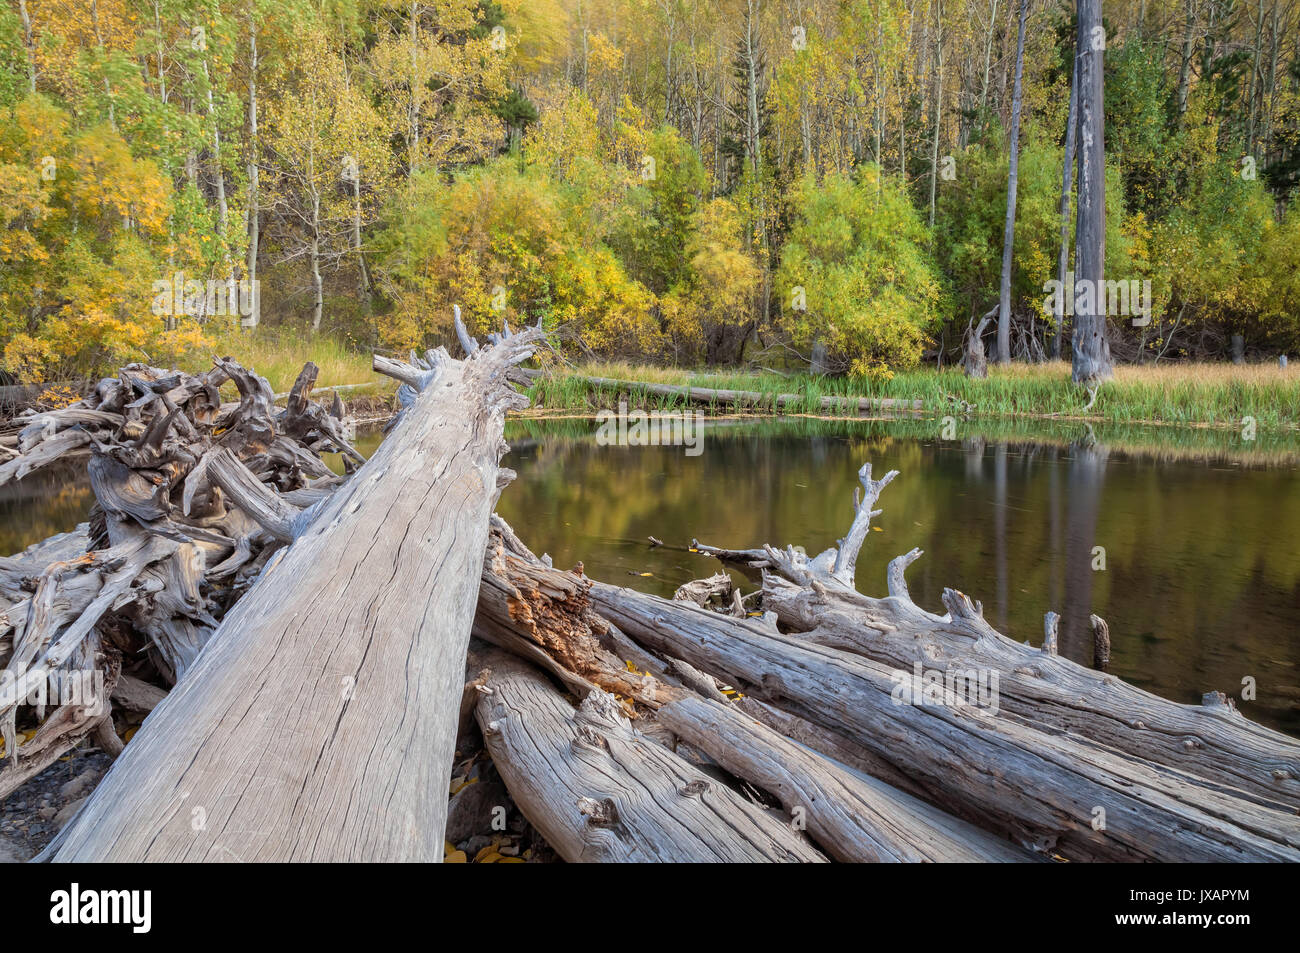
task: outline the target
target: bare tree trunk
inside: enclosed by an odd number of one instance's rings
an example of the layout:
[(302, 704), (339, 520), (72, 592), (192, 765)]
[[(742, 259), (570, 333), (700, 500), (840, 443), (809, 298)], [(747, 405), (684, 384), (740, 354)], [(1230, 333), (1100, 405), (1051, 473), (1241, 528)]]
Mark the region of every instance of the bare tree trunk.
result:
[[(1194, 50), (1196, 17), (1196, 0), (1185, 0), (1186, 10), (1176, 97), (1177, 112), (1180, 123), (1187, 107), (1190, 81), (1190, 66)], [(1083, 31), (1080, 25), (1079, 51), (1083, 50)], [(1080, 16), (1084, 7), (1080, 3)]]
[(359, 291), (363, 298), (368, 298), (371, 290), (371, 284), (362, 244), (362, 214), (360, 190), (360, 174), (359, 169), (352, 180), (353, 214), (352, 233), (353, 249), (357, 259), (359, 275)]
[(315, 186), (313, 174), (311, 178), (312, 207), (311, 224), (312, 231), (310, 247), (310, 263), (313, 291), (313, 305), (312, 332), (319, 332), (323, 313), (323, 280), (320, 268), (320, 195)]
[(28, 70), (29, 92), (36, 93), (36, 70), (34, 49), (30, 17), (28, 12), (26, 0), (19, 0), (19, 9), (23, 32), (23, 41)]
[(1109, 379), (1113, 374), (1107, 328), (1106, 304), (1102, 299), (1105, 253), (1105, 182), (1103, 69), (1105, 42), (1100, 0), (1078, 0), (1078, 67), (1079, 71), (1078, 190), (1076, 232), (1077, 282), (1084, 282), (1093, 292), (1077, 297), (1073, 337), (1073, 380), (1079, 384)]
[(409, 9), (410, 53), (410, 74), (408, 83), (411, 100), (408, 111), (408, 175), (418, 172), (420, 156), (420, 100), (418, 92), (420, 86), (418, 74), (419, 32), (418, 24), (419, 8), (417, 2), (412, 2)]
[(998, 364), (1010, 364), (1011, 285), (1016, 207), (1017, 203), (1019, 134), (1022, 94), (1023, 59), (1028, 0), (1020, 0), (1020, 13), (1016, 54), (1009, 147), (1009, 160), (1008, 183), (1001, 276), (997, 341), (998, 345)]
[(1058, 280), (1061, 291), (1062, 307), (1057, 315), (1052, 347), (1052, 358), (1059, 359), (1061, 355), (1061, 343), (1067, 309), (1064, 305), (1067, 294), (1073, 300), (1073, 281), (1067, 285), (1070, 244), (1069, 230), (1071, 197), (1075, 156), (1078, 97), (1078, 57), (1076, 52), (1073, 62), (1063, 160), (1062, 187), (1060, 205), (1061, 226), (1060, 235), (1060, 249), (1058, 259)]
[(249, 20), (249, 33), (250, 55), (248, 86), (249, 98), (249, 134), (247, 172), (248, 178), (248, 234), (249, 238), (246, 269), (250, 290), (251, 313), (243, 317), (242, 323), (250, 327), (256, 327), (260, 320), (260, 294), (258, 288), (258, 253), (260, 241), (258, 140), (257, 73), (258, 65), (257, 26), (250, 11)]
[(939, 142), (943, 90), (944, 68), (943, 45), (943, 26), (942, 22), (943, 8), (942, 0), (938, 0), (936, 4), (937, 85), (935, 99), (933, 133), (931, 155), (931, 166), (929, 212), (929, 226), (934, 227), (935, 215), (937, 179), (938, 174)]

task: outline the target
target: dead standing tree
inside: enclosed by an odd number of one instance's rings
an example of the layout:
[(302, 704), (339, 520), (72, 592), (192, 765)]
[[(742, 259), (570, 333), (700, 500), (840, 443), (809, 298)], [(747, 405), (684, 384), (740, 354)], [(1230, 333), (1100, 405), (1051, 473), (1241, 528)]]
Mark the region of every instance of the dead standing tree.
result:
[(997, 363), (1008, 365), (1011, 361), (1010, 329), (1011, 325), (1011, 280), (1018, 181), (1019, 137), (1022, 97), (1022, 82), (1026, 23), (1029, 0), (1020, 0), (1020, 8), (1011, 119), (1009, 135), (1009, 168), (1001, 275), (997, 343)]
[(1078, 187), (1076, 233), (1076, 284), (1083, 283), (1088, 291), (1076, 296), (1073, 337), (1073, 380), (1077, 383), (1094, 383), (1111, 378), (1113, 372), (1107, 328), (1106, 304), (1101, 295), (1105, 254), (1105, 163), (1104, 146), (1103, 65), (1106, 40), (1100, 0), (1078, 0), (1077, 50), (1078, 90)]

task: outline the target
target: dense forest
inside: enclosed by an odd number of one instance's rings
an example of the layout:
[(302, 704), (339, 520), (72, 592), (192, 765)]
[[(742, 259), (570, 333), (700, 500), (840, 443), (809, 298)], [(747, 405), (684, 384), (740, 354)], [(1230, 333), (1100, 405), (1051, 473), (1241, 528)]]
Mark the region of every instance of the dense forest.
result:
[[(1076, 43), (1074, 6), (1045, 0), (10, 0), (0, 12), (0, 367), (19, 379), (58, 380), (113, 368), (124, 361), (183, 362), (236, 335), (323, 334), (357, 347), (405, 348), (448, 340), (454, 303), (473, 332), (542, 319), (575, 354), (676, 364), (800, 365), (869, 375), (958, 359), (964, 332), (999, 304), (1010, 164), (1017, 184), (1009, 273), (1010, 351), (1021, 360), (1068, 356), (1070, 316), (1048, 302), (1050, 283), (1072, 271), (1072, 176), (1066, 173)], [(1150, 289), (1143, 320), (1111, 315), (1111, 351), (1123, 362), (1229, 357), (1271, 358), (1300, 345), (1300, 4), (1295, 0), (1108, 0), (1104, 7), (1105, 277)]]

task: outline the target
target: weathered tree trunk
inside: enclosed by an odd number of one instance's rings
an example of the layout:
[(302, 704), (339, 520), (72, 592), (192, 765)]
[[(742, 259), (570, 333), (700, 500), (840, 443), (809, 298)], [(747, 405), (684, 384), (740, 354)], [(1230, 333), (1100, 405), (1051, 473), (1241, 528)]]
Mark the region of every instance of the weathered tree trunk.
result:
[(983, 333), (992, 319), (993, 311), (981, 318), (978, 324), (968, 327), (965, 335), (963, 351), (963, 363), (965, 375), (969, 378), (978, 379), (986, 379), (988, 375), (988, 368), (983, 339)]
[[(1029, 860), (1033, 856), (873, 779), (860, 777), (743, 716), (706, 674), (673, 658), (666, 663), (647, 654), (591, 609), (588, 578), (548, 567), (530, 553), (499, 518), (493, 518), (497, 529), (487, 549), (474, 634), (543, 669), (585, 702), (576, 717), (569, 705), (537, 698), (538, 689), (516, 685), (519, 695), (534, 698), (523, 719), (529, 731), (506, 745), (489, 732), (487, 744), (517, 803), (539, 829), (558, 832), (552, 843), (568, 859), (587, 859), (594, 833), (581, 825), (570, 806), (576, 797), (555, 787), (552, 757), (539, 780), (534, 762), (549, 744), (559, 745), (560, 761), (569, 764), (563, 743), (574, 727), (613, 710), (606, 691), (625, 701), (627, 708), (652, 714), (633, 723), (671, 731), (736, 775), (780, 798), (795, 829), (806, 829), (823, 850), (840, 860)], [(702, 837), (709, 841), (716, 832), (686, 833), (673, 820), (651, 815), (637, 831), (626, 830), (616, 845), (619, 860), (648, 853), (692, 855)], [(617, 759), (616, 771), (652, 791), (663, 755)], [(603, 775), (590, 775), (586, 758), (572, 764), (573, 783), (596, 784), (616, 808), (628, 797), (627, 784), (611, 790)], [(492, 696), (479, 702), (479, 720), (492, 723), (500, 701)], [(559, 713), (544, 729), (537, 727), (547, 717), (536, 709)], [(554, 731), (559, 738), (539, 741), (537, 735)]]
[[(1186, 774), (1194, 784), (1234, 793), (1276, 810), (1300, 812), (1300, 741), (1252, 722), (1219, 702), (1219, 693), (1211, 692), (1204, 706), (1178, 704), (1058, 656), (1055, 644), (1036, 649), (1008, 638), (986, 622), (979, 606), (968, 612), (969, 600), (953, 590), (944, 591), (945, 616), (933, 615), (912, 602), (903, 573), (922, 553), (916, 549), (891, 561), (887, 572), (888, 598), (865, 597), (856, 590), (854, 576), (825, 572), (828, 553), (802, 563), (774, 549), (739, 551), (722, 550), (696, 543), (702, 551), (763, 568), (763, 608), (774, 611), (783, 630), (796, 633), (805, 641), (860, 655), (905, 672), (918, 666), (946, 671), (975, 669), (999, 674), (999, 711), (1030, 726), (1070, 733)], [(1101, 662), (1109, 657), (1109, 632), (1105, 622), (1093, 615), (1094, 656)], [(876, 501), (882, 481), (872, 481), (864, 467), (863, 481), (869, 500)], [(849, 531), (838, 552), (860, 545), (858, 534)]]
[(1070, 240), (1069, 231), (1070, 211), (1076, 144), (1079, 74), (1078, 67), (1078, 56), (1076, 51), (1071, 75), (1066, 135), (1064, 145), (1062, 184), (1060, 203), (1061, 230), (1058, 260), (1058, 281), (1060, 285), (1062, 307), (1056, 317), (1056, 325), (1053, 336), (1052, 351), (1053, 360), (1061, 357), (1061, 343), (1065, 324), (1066, 312), (1073, 309), (1063, 307), (1067, 297), (1072, 302), (1074, 298), (1073, 282), (1069, 280), (1069, 263)]
[(728, 705), (690, 695), (661, 709), (657, 721), (707, 754), (734, 775), (776, 795), (797, 822), (804, 823), (815, 841), (837, 860), (844, 862), (973, 862), (980, 861), (1021, 862), (1037, 859), (1031, 854), (870, 778), (862, 777), (798, 745)]
[(225, 618), (193, 670), (153, 713), (77, 818), (55, 860), (442, 860), (447, 789), (468, 644), (490, 514), (506, 473), (498, 469), (504, 411), (525, 400), (504, 382), (508, 367), (529, 355), (540, 331), (529, 331), (459, 362), (431, 352), (430, 363), (407, 373), (422, 385), (395, 428), (366, 467), (325, 501)]
[(248, 111), (249, 121), (247, 169), (247, 203), (248, 244), (246, 269), (250, 292), (251, 313), (242, 317), (241, 322), (246, 327), (256, 327), (260, 320), (260, 293), (258, 281), (258, 258), (260, 242), (260, 213), (258, 137), (258, 112), (257, 97), (259, 58), (257, 43), (257, 24), (251, 6), (248, 15), (249, 40)]
[(517, 806), (560, 855), (568, 862), (814, 862), (826, 859), (790, 827), (635, 729), (612, 696), (597, 690), (587, 696), (576, 711), (539, 672), (498, 655), (475, 712), (488, 749)]
[(1011, 360), (1010, 336), (1011, 314), (1011, 282), (1018, 180), (1019, 133), (1022, 97), (1023, 60), (1028, 0), (1020, 0), (1020, 9), (1009, 142), (1009, 166), (1000, 289), (997, 343), (999, 364), (1009, 364)]
[(1078, 186), (1076, 235), (1076, 282), (1084, 282), (1091, 292), (1076, 297), (1073, 337), (1073, 380), (1077, 383), (1090, 383), (1108, 379), (1113, 376), (1103, 288), (1105, 253), (1105, 186), (1103, 64), (1106, 39), (1103, 26), (1100, 0), (1078, 0), (1077, 48), (1079, 77)]
[(1300, 742), (1249, 721), (1211, 695), (1205, 706), (1182, 705), (1150, 694), (1115, 677), (1090, 670), (1056, 654), (1052, 647), (1032, 648), (1001, 635), (980, 616), (950, 611), (960, 600), (956, 593), (944, 595), (950, 613), (937, 617), (912, 604), (905, 590), (882, 600), (824, 587), (822, 593), (770, 575), (764, 589), (764, 605), (776, 611), (781, 623), (810, 642), (851, 652), (911, 673), (918, 663), (924, 668), (999, 672), (999, 711), (1031, 726), (1068, 732), (1197, 778), (1195, 784), (1234, 793), (1275, 809), (1295, 813), (1300, 806)]
[[(1182, 772), (1155, 766), (1078, 737), (1042, 730), (985, 710), (945, 704), (907, 704), (896, 701), (903, 678), (894, 667), (692, 606), (597, 583), (592, 591), (597, 610), (638, 642), (714, 673), (746, 692), (832, 731), (838, 731), (916, 781), (934, 804), (1024, 844), (1078, 860), (1300, 860), (1300, 824), (1292, 813), (1283, 813), (1208, 787), (1191, 787)], [(970, 618), (978, 614), (966, 597), (953, 593), (958, 612)]]

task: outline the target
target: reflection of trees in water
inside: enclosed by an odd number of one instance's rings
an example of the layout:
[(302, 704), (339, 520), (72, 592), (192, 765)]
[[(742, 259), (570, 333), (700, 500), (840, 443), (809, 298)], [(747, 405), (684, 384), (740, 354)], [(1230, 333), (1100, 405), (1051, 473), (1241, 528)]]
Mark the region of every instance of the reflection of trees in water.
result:
[(1067, 508), (1065, 542), (1065, 573), (1060, 638), (1061, 652), (1076, 660), (1086, 658), (1092, 648), (1089, 616), (1093, 609), (1092, 605), (1094, 574), (1093, 550), (1097, 543), (1098, 518), (1101, 510), (1101, 500), (1108, 450), (1097, 444), (1090, 431), (1088, 437), (1081, 440), (1070, 449), (1067, 473)]
[(51, 472), (37, 472), (20, 481), (10, 483), (0, 488), (0, 555), (14, 554), (47, 537), (70, 530), (88, 517), (93, 498), (83, 469), (80, 473), (72, 468), (60, 468)]

